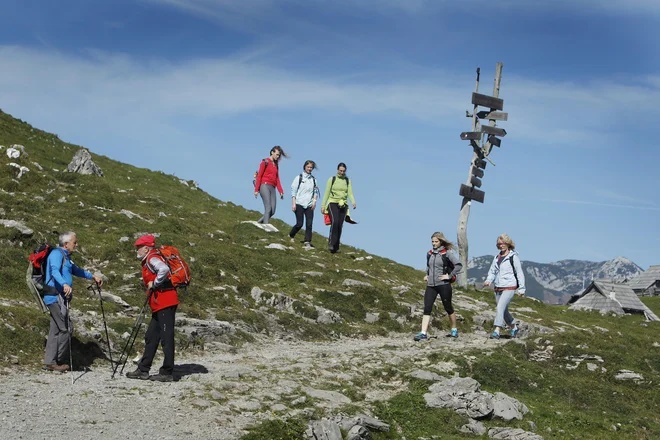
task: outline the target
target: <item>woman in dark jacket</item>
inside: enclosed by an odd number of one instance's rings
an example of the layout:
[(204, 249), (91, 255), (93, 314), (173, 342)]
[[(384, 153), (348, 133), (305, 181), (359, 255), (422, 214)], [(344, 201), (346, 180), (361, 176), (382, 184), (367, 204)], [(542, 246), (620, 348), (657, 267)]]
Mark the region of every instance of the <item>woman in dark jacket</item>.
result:
[(458, 338), (458, 331), (456, 321), (456, 315), (452, 306), (452, 292), (451, 283), (456, 280), (457, 274), (461, 272), (462, 266), (454, 250), (454, 245), (446, 239), (443, 233), (439, 232), (432, 233), (432, 247), (434, 248), (427, 253), (427, 274), (424, 278), (427, 283), (424, 299), (424, 312), (421, 331), (414, 338), (415, 341), (428, 339), (427, 329), (429, 325), (431, 312), (435, 301), (439, 294), (443, 305), (449, 317), (451, 325), (450, 337)]

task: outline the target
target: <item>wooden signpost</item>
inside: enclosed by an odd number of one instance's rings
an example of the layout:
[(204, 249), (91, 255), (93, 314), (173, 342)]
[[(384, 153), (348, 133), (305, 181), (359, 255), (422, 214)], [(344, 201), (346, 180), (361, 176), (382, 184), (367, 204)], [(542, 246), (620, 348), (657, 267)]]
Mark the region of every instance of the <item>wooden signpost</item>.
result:
[[(457, 238), (460, 260), (464, 268), (458, 277), (458, 284), (463, 287), (467, 286), (468, 274), (467, 275), (468, 258), (467, 224), (470, 212), (471, 200), (484, 204), (485, 192), (476, 188), (481, 188), (484, 171), (487, 161), (495, 165), (488, 157), (492, 150), (493, 146), (501, 147), (501, 137), (506, 136), (507, 131), (496, 126), (497, 121), (508, 121), (508, 113), (502, 111), (504, 107), (504, 101), (499, 96), (501, 77), (503, 64), (499, 61), (496, 66), (496, 71), (492, 96), (479, 94), (480, 68), (477, 68), (477, 72), (475, 91), (472, 95), (473, 113), (466, 112), (466, 116), (472, 118), (472, 131), (460, 133), (460, 139), (469, 141), (474, 151), (466, 184), (461, 184), (459, 194), (463, 198), (459, 217)], [(481, 120), (488, 120), (488, 125), (481, 125)], [(484, 107), (488, 109), (479, 111), (479, 107)]]

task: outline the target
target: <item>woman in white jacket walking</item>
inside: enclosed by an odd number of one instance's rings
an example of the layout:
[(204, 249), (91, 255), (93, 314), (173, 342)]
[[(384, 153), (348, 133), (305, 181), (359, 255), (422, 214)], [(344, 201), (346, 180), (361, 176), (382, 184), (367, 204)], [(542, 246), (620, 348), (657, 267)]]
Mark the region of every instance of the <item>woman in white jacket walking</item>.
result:
[(523, 296), (525, 293), (525, 279), (519, 255), (515, 250), (515, 242), (506, 234), (502, 234), (497, 239), (497, 248), (501, 251), (495, 257), (489, 270), (484, 286), (489, 286), (494, 283), (495, 296), (497, 305), (495, 323), (494, 321), (495, 328), (490, 337), (492, 339), (499, 339), (501, 331), (506, 323), (511, 329), (511, 337), (516, 338), (518, 331), (518, 327), (513, 317), (509, 311), (508, 306), (516, 290)]

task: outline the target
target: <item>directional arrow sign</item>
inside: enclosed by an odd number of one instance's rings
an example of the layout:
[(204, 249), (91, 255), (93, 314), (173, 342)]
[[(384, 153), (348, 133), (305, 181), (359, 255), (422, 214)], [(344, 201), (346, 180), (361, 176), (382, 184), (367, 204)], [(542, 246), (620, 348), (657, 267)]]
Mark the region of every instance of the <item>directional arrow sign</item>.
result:
[(477, 177), (482, 178), (483, 178), (484, 174), (484, 170), (473, 166), (471, 169), (471, 174)]
[(489, 135), (488, 138), (487, 142), (491, 144), (492, 145), (499, 147), (501, 146), (501, 139), (498, 138), (492, 135)]
[(508, 119), (508, 113), (506, 112), (492, 111), (493, 112), (487, 111), (481, 111), (477, 113), (477, 117), (480, 119), (486, 119), (500, 121), (507, 121)]
[(481, 138), (482, 133), (480, 132), (462, 132), (459, 137), (463, 140), (480, 140)]
[(477, 201), (477, 202), (484, 203), (485, 192), (475, 188), (469, 186), (464, 184), (461, 184), (459, 195), (466, 198)]
[(506, 136), (507, 133), (504, 129), (496, 127), (488, 126), (485, 125), (481, 127), (481, 131), (490, 135), (493, 135), (502, 137)]
[(474, 92), (472, 95), (472, 104), (490, 108), (493, 110), (503, 110), (503, 100), (501, 99), (486, 95), (481, 94)]

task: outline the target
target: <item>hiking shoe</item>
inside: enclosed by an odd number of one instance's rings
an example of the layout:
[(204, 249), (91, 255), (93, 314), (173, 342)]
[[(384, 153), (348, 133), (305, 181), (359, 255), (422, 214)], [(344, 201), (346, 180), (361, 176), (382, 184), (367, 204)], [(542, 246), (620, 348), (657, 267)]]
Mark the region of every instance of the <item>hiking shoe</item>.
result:
[(50, 371), (65, 372), (69, 370), (69, 365), (67, 364), (60, 364), (62, 365), (54, 364), (45, 364), (44, 367), (45, 370)]
[(308, 242), (305, 242), (303, 246), (306, 248), (313, 248), (315, 247), (312, 243)]
[(148, 377), (148, 379), (152, 381), (167, 382), (171, 382), (174, 380), (173, 375), (169, 374), (159, 374), (161, 373), (154, 375)]
[(494, 332), (490, 335), (490, 339), (500, 339), (500, 334), (496, 332)]
[(295, 242), (295, 238), (294, 237), (290, 237), (290, 242), (293, 243)]
[(427, 340), (429, 339), (427, 334), (422, 332), (420, 332), (414, 337), (414, 341)]
[(456, 329), (452, 329), (450, 335), (450, 337), (454, 338), (458, 338), (458, 330)]
[(148, 372), (144, 372), (138, 369), (134, 370), (136, 371), (128, 372), (126, 373), (126, 377), (131, 379), (148, 380), (150, 377)]
[(516, 325), (515, 327), (511, 329), (511, 337), (515, 339), (519, 331), (519, 329)]

